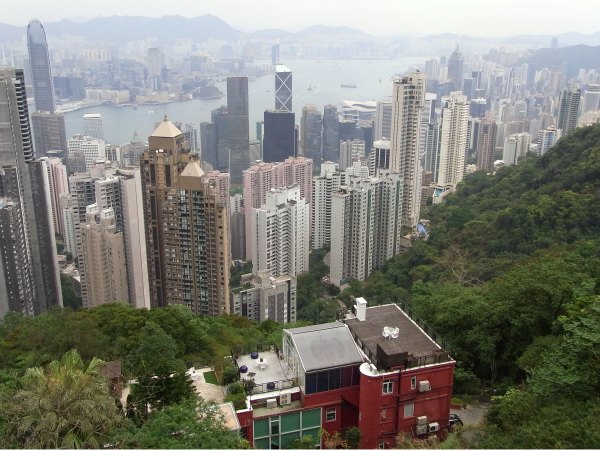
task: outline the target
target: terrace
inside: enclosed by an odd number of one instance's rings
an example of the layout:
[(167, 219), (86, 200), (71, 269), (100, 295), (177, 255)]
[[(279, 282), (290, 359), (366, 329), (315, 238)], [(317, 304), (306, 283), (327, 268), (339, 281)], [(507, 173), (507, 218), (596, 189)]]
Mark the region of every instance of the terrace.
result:
[(254, 386), (249, 393), (251, 397), (262, 394), (290, 389), (297, 385), (297, 381), (294, 374), (283, 359), (283, 355), (279, 348), (273, 344), (269, 346), (259, 346), (253, 351), (239, 355), (233, 358), (240, 374), (240, 381), (254, 381)]

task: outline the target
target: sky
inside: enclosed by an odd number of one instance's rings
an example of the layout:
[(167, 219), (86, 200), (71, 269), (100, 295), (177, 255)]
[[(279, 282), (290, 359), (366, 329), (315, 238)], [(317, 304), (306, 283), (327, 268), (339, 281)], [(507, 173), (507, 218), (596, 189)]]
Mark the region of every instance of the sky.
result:
[(238, 29), (246, 31), (269, 28), (279, 28), (291, 31), (297, 31), (311, 25), (320, 24), (335, 26), (342, 25), (353, 27), (374, 35), (422, 35), (448, 32), (476, 36), (508, 36), (522, 34), (538, 34), (551, 35), (574, 31), (589, 33), (600, 31), (600, 7), (593, 7), (595, 0), (495, 0), (272, 0), (91, 0), (0, 0), (0, 21), (16, 25), (26, 25), (33, 17), (45, 22), (68, 18), (77, 19), (117, 15), (135, 15), (151, 17), (174, 15), (193, 17), (205, 14), (216, 15)]

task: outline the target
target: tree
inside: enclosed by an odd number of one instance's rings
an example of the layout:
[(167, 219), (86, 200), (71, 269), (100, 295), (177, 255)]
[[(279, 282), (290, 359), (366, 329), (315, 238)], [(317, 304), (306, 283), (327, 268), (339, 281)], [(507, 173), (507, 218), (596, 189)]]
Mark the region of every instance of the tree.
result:
[(21, 387), (5, 412), (6, 428), (2, 444), (6, 447), (45, 448), (57, 448), (62, 447), (73, 448), (98, 447), (105, 439), (108, 432), (122, 420), (109, 392), (108, 382), (100, 372), (104, 362), (95, 358), (86, 366), (76, 350), (71, 350), (63, 355), (62, 359), (51, 362), (46, 369), (38, 367), (28, 369), (20, 381)]
[(132, 400), (145, 418), (148, 414), (148, 404), (154, 409), (163, 407), (170, 404), (177, 403), (192, 395), (191, 382), (185, 373), (185, 363), (177, 357), (177, 345), (174, 339), (170, 336), (160, 327), (153, 322), (148, 322), (141, 331), (138, 339), (139, 345), (129, 355), (127, 365), (130, 371), (137, 379), (137, 383), (132, 386)]
[(159, 411), (153, 412), (140, 428), (130, 423), (128, 427), (117, 430), (113, 436), (113, 445), (120, 448), (241, 448), (243, 444), (239, 437), (225, 427), (224, 420), (218, 409), (215, 405), (190, 399), (178, 404), (168, 406)]

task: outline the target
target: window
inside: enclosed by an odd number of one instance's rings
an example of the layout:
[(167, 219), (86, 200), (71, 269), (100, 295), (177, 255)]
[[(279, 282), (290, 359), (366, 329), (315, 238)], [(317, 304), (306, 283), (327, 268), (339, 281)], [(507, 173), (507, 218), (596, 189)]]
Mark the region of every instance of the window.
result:
[(336, 407), (326, 408), (326, 422), (336, 421)]
[(382, 383), (382, 394), (389, 394), (393, 393), (393, 380), (387, 380)]
[(411, 390), (412, 390), (416, 389), (417, 385), (417, 380), (416, 376), (412, 376), (414, 377), (411, 377)]
[(404, 405), (404, 417), (410, 417), (414, 416), (414, 403), (408, 403)]

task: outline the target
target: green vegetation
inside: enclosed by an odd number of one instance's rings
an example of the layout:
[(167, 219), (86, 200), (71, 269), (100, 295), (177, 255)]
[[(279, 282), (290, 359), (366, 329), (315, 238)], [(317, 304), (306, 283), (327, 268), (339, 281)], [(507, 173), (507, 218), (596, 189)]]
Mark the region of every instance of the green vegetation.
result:
[(82, 299), (76, 296), (73, 285), (73, 279), (70, 277), (61, 273), (60, 277), (63, 301), (63, 305), (74, 310), (80, 309), (82, 306)]
[(312, 251), (310, 255), (309, 268), (309, 272), (303, 274), (298, 277), (297, 286), (297, 319), (315, 323), (324, 323), (338, 319), (339, 303), (333, 296), (340, 292), (336, 286), (328, 286), (322, 283), (322, 278), (329, 273), (329, 268), (323, 261), (330, 249), (326, 247), (321, 249)]
[(216, 375), (214, 371), (209, 371), (203, 373), (205, 381), (208, 383), (216, 385), (219, 385)]
[(244, 263), (239, 266), (233, 266), (230, 271), (230, 288), (236, 288), (241, 286), (241, 277), (243, 274), (247, 274), (252, 272), (252, 263), (253, 262), (249, 261)]
[(445, 204), (430, 209), (431, 228), (429, 242), (417, 241), (411, 250), (393, 260), (363, 283), (354, 283), (339, 298), (347, 302), (350, 295), (363, 296), (372, 304), (399, 302), (407, 304), (454, 347), (456, 360), (455, 391), (456, 395), (480, 393), (483, 382), (501, 396), (495, 397), (488, 418), (488, 424), (478, 445), (486, 447), (597, 447), (600, 380), (600, 231), (600, 125), (576, 130), (563, 139), (547, 154), (540, 158), (528, 158), (517, 166), (503, 168), (494, 176), (476, 173), (467, 177)]
[[(141, 310), (118, 304), (102, 306), (91, 310), (53, 310), (36, 317), (26, 317), (13, 313), (8, 313), (0, 324), (0, 444), (4, 447), (96, 447), (109, 444), (119, 447), (204, 448), (238, 448), (244, 444), (224, 430), (222, 422), (208, 404), (200, 402), (198, 420), (194, 420), (194, 396), (184, 372), (187, 365), (212, 365), (221, 373), (230, 350), (281, 341), (281, 326), (273, 322), (267, 322), (259, 325), (241, 317), (227, 316), (214, 318), (196, 316), (184, 307), (171, 307), (149, 310)], [(119, 413), (121, 404), (109, 394), (105, 379), (97, 375), (101, 360), (121, 360), (125, 379), (137, 379), (128, 398), (126, 417)], [(233, 400), (239, 403), (245, 400), (243, 389)]]
[(61, 360), (51, 362), (46, 369), (39, 367), (29, 368), (18, 381), (18, 388), (11, 392), (5, 391), (0, 401), (2, 408), (3, 433), (0, 439), (1, 447), (46, 448), (68, 448), (97, 447), (109, 431), (123, 420), (115, 406), (115, 402), (109, 393), (108, 383), (102, 375), (100, 370), (104, 363), (96, 357), (86, 366), (77, 351), (73, 350), (64, 354)]

